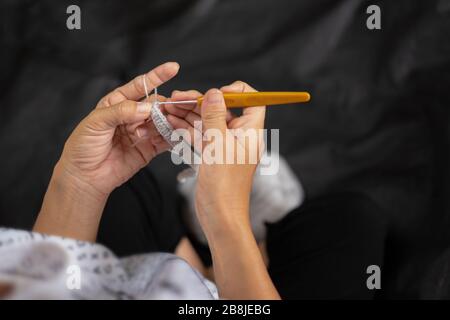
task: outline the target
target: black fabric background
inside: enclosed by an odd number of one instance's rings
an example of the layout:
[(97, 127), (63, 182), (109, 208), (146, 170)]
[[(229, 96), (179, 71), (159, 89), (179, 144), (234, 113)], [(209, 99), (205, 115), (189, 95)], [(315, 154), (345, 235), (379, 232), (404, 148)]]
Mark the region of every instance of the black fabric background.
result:
[[(160, 89), (168, 95), (173, 89), (205, 89), (220, 86), (239, 79), (247, 82), (260, 90), (308, 90), (313, 100), (307, 105), (268, 109), (267, 128), (280, 128), (280, 148), (304, 185), (309, 200), (336, 191), (357, 191), (367, 195), (383, 208), (384, 217), (389, 223), (389, 235), (386, 239), (386, 269), (383, 273), (386, 297), (417, 297), (420, 280), (431, 262), (450, 242), (449, 182), (450, 30), (450, 0), (401, 1), (323, 0), (308, 1), (296, 0), (218, 0), (60, 1), (1, 0), (0, 5), (0, 225), (30, 229), (39, 209), (52, 169), (71, 130), (108, 91), (163, 62), (173, 60), (182, 65), (179, 76)], [(166, 154), (154, 161), (148, 168), (169, 191), (164, 193), (169, 199), (174, 188), (174, 176), (179, 169), (170, 165)], [(74, 3), (82, 8), (82, 31), (70, 31), (65, 28), (67, 6)], [(366, 7), (374, 3), (380, 5), (382, 12), (382, 31), (371, 31), (366, 28)], [(165, 210), (175, 210), (175, 202), (169, 200)]]

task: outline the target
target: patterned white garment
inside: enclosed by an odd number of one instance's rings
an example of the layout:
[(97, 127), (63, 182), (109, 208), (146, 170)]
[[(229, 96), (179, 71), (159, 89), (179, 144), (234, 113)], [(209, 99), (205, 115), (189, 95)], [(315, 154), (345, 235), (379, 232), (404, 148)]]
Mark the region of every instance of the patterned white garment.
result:
[(216, 287), (182, 259), (174, 255), (165, 253), (156, 253), (137, 255), (126, 258), (119, 259), (108, 249), (102, 245), (53, 236), (12, 229), (0, 228), (0, 284), (12, 285), (12, 291), (4, 298), (9, 299), (217, 299), (218, 295)]
[[(287, 161), (278, 153), (272, 152), (263, 155), (254, 175), (250, 200), (250, 217), (253, 234), (258, 242), (265, 240), (266, 236), (267, 223), (274, 223), (280, 220), (290, 212), (302, 204), (305, 197), (305, 193), (302, 185), (294, 172), (290, 167)], [(207, 241), (196, 215), (195, 202), (195, 193), (197, 178), (195, 176), (184, 179), (184, 182), (179, 184), (179, 189), (181, 193), (187, 201), (187, 206), (183, 212), (188, 228), (198, 241), (207, 246)], [(271, 158), (278, 159), (279, 163), (278, 171), (274, 174), (268, 175), (261, 174), (261, 163), (269, 163)]]

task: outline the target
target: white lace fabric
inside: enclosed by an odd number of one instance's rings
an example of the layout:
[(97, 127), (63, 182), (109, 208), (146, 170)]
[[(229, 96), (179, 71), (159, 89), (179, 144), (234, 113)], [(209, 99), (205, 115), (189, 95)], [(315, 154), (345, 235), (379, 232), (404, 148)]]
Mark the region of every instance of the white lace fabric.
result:
[[(11, 285), (12, 289), (6, 299), (218, 299), (217, 288), (186, 262), (175, 255), (164, 253), (155, 253), (139, 255), (119, 259), (108, 249), (102, 245), (53, 236), (12, 229), (0, 228), (0, 283)], [(75, 274), (73, 270), (80, 269), (79, 288), (73, 286), (71, 281)]]

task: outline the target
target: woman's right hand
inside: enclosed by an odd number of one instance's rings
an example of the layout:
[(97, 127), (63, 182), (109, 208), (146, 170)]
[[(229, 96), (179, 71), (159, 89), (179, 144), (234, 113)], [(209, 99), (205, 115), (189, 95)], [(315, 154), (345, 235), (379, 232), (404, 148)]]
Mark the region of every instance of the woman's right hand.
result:
[[(202, 121), (203, 155), (199, 171), (196, 189), (196, 210), (199, 221), (207, 238), (213, 262), (215, 280), (222, 298), (237, 299), (280, 299), (279, 295), (271, 280), (252, 232), (249, 216), (249, 201), (254, 172), (264, 147), (262, 130), (264, 125), (265, 106), (245, 108), (241, 117), (234, 117), (227, 111), (222, 92), (256, 91), (243, 82), (236, 82), (219, 90), (213, 89), (207, 92), (201, 106), (193, 109), (187, 105), (175, 106), (165, 105), (169, 115), (168, 119), (175, 128), (183, 128), (191, 131), (191, 137), (194, 137), (194, 121)], [(232, 163), (208, 163), (206, 150), (212, 146), (216, 147), (215, 151), (228, 156)], [(172, 100), (195, 99), (201, 94), (192, 90), (187, 92), (175, 92), (172, 96)], [(207, 140), (213, 136), (222, 135), (224, 143), (221, 148), (212, 140)], [(239, 152), (245, 158), (239, 159)], [(254, 138), (246, 140), (247, 135)], [(237, 160), (244, 160), (242, 164)]]
[[(191, 130), (191, 137), (194, 137), (194, 121), (202, 121), (202, 133), (196, 136), (203, 136), (203, 154), (196, 189), (196, 207), (198, 217), (207, 237), (211, 235), (228, 234), (228, 229), (244, 228), (250, 228), (249, 211), (249, 199), (254, 173), (264, 148), (262, 129), (264, 128), (265, 106), (247, 108), (243, 109), (243, 116), (237, 117), (228, 112), (223, 97), (224, 92), (253, 92), (257, 91), (244, 82), (238, 81), (219, 89), (212, 89), (207, 92), (202, 105), (190, 111), (180, 119), (180, 113), (175, 111), (176, 107), (165, 107), (169, 113), (168, 120), (177, 128), (183, 128)], [(201, 94), (195, 91), (175, 92), (172, 96), (172, 100), (196, 99)], [(215, 148), (214, 152), (222, 153), (224, 163), (212, 163), (214, 159), (209, 158), (211, 148)], [(213, 141), (220, 134), (223, 144), (219, 150)], [(170, 115), (171, 111), (177, 115)]]

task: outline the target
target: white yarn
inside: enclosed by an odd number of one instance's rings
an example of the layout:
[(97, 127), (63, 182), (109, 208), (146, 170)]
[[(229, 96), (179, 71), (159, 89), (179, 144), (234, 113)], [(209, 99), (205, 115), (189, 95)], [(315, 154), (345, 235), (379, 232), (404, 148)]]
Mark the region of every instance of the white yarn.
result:
[[(187, 149), (190, 149), (190, 145), (187, 141), (183, 140), (180, 142), (175, 142), (171, 140), (174, 129), (160, 109), (160, 104), (162, 104), (158, 102), (158, 97), (157, 88), (155, 87), (154, 91), (155, 97), (151, 111), (151, 118), (155, 127), (158, 132), (163, 138), (172, 148), (170, 151), (179, 158), (185, 163), (190, 165), (191, 168), (186, 169), (181, 172), (178, 176), (178, 180), (182, 182), (191, 177), (195, 176), (197, 172), (198, 166), (191, 163), (190, 164), (191, 160), (189, 156), (175, 152), (175, 146), (180, 143), (187, 144)], [(146, 82), (146, 77), (144, 74), (143, 79), (143, 84), (146, 97), (147, 101), (149, 98), (149, 94)], [(194, 158), (199, 156), (194, 152)], [(183, 148), (177, 148), (177, 150), (183, 150)]]

